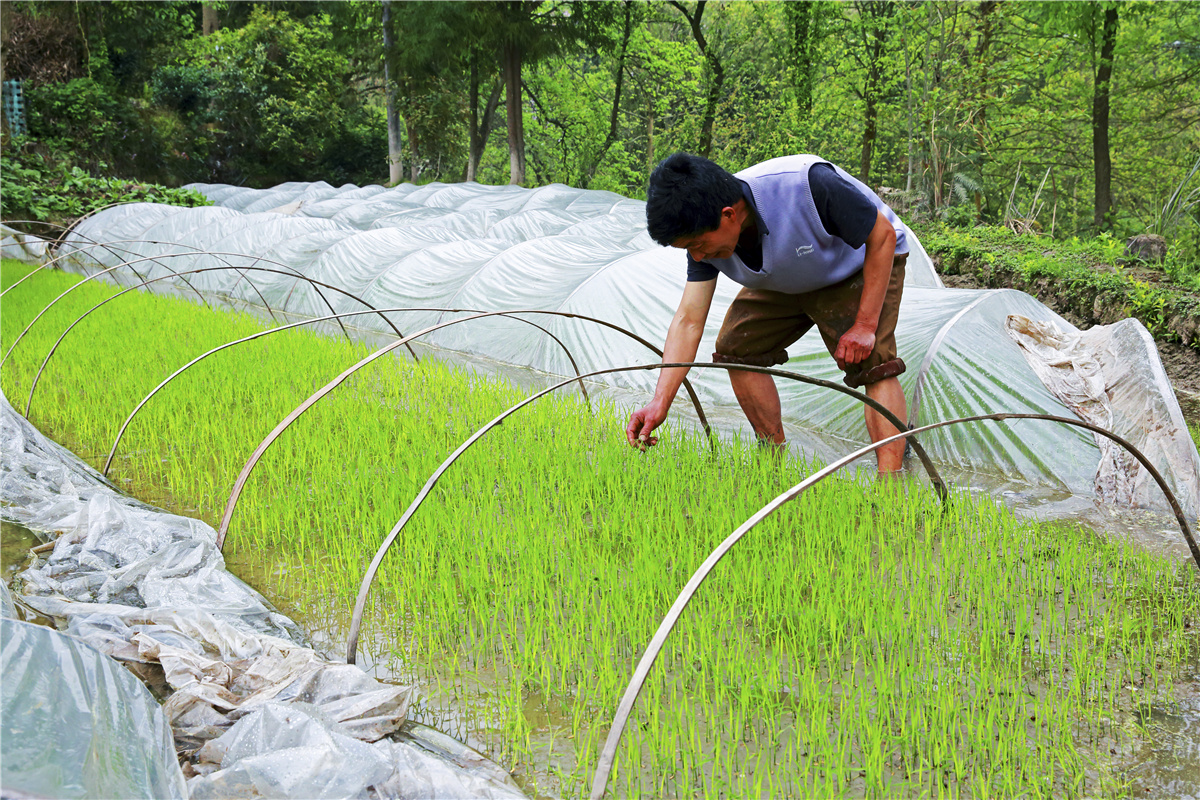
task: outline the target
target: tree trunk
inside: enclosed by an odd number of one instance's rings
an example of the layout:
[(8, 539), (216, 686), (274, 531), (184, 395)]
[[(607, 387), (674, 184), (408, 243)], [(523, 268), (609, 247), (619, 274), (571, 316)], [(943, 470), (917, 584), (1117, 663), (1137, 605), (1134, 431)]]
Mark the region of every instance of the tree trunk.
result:
[(860, 158), (859, 180), (868, 185), (874, 144), (877, 137), (878, 107), (879, 93), (882, 76), (881, 60), (883, 56), (886, 21), (884, 17), (890, 10), (884, 8), (884, 3), (872, 2), (860, 5), (860, 14), (871, 20), (870, 30), (864, 29), (869, 38), (863, 37), (867, 45), (867, 81), (864, 89), (865, 115)]
[(389, 184), (394, 186), (401, 183), (403, 174), (402, 167), (402, 138), (398, 112), (396, 106), (396, 92), (391, 73), (391, 65), (394, 45), (391, 34), (391, 17), (390, 0), (383, 0), (382, 7), (383, 40), (384, 46), (384, 85), (386, 100), (386, 117), (388, 136), (388, 158)]
[(410, 181), (414, 183), (418, 180), (420, 170), (419, 163), (419, 138), (411, 121), (406, 118), (405, 123), (408, 132), (408, 136), (410, 152)]
[[(975, 54), (975, 60), (979, 70), (977, 84), (975, 88), (975, 138), (981, 161), (981, 174), (983, 170), (982, 164), (986, 162), (988, 145), (987, 118), (988, 105), (991, 94), (989, 84), (990, 49), (993, 37), (993, 19), (999, 0), (985, 0), (979, 4), (979, 34)], [(983, 190), (979, 189), (973, 192), (976, 211), (976, 219), (982, 218)]]
[(523, 130), (523, 117), (521, 79), (522, 55), (519, 45), (513, 42), (508, 42), (503, 46), (502, 59), (505, 86), (509, 149), (510, 155), (510, 184), (522, 184), (525, 180), (526, 163)]
[(470, 110), (468, 160), (466, 170), (465, 181), (472, 182), (476, 180), (477, 170), (481, 151), (480, 144), (478, 103), (479, 89), (478, 72), (476, 62), (473, 57), (470, 62), (469, 81), (469, 98)]
[(698, 149), (701, 156), (708, 157), (711, 151), (716, 108), (721, 95), (725, 78), (724, 70), (716, 54), (709, 46), (702, 29), (701, 23), (707, 0), (698, 0), (694, 13), (690, 13), (686, 7), (676, 0), (671, 0), (671, 4), (684, 15), (688, 21), (694, 38), (711, 74), (704, 115), (702, 122)]
[(625, 0), (624, 5), (625, 10), (622, 43), (616, 71), (614, 93), (611, 107), (609, 132), (596, 155), (582, 172), (580, 179), (580, 188), (586, 189), (607, 152), (615, 141), (618, 133), (619, 111), (622, 94), (628, 46), (632, 30), (632, 0)]
[(646, 173), (648, 177), (651, 174), (656, 164), (655, 157), (655, 142), (654, 138), (655, 128), (655, 108), (653, 98), (649, 98), (647, 104), (648, 108), (647, 121), (647, 168)]
[(470, 95), (471, 109), (468, 159), (466, 180), (471, 181), (477, 180), (478, 169), (489, 138), (495, 124), (495, 113), (499, 103), (502, 83), (493, 79), (492, 86), (480, 119), (478, 105), (479, 91), (478, 68), (476, 60), (472, 57), (470, 76)]
[(218, 9), (210, 2), (204, 2), (201, 4), (202, 16), (202, 35), (208, 36), (219, 30), (220, 26), (219, 15)]
[(1110, 93), (1114, 51), (1118, 22), (1118, 11), (1114, 6), (1105, 10), (1102, 35), (1101, 53), (1094, 84), (1092, 119), (1095, 190), (1094, 226), (1098, 231), (1107, 227), (1107, 218), (1112, 208), (1111, 181), (1111, 164), (1109, 134)]
[(811, 113), (812, 107), (812, 97), (816, 70), (813, 55), (816, 49), (814, 43), (817, 37), (816, 12), (817, 6), (809, 2), (789, 2), (782, 5), (790, 27), (793, 83), (799, 109), (806, 118)]
[[(11, 3), (0, 3), (0, 32), (10, 30), (12, 15)], [(7, 58), (8, 48), (0, 48), (0, 81), (3, 81), (5, 72), (5, 65)], [(5, 126), (7, 130), (7, 124)]]
[(901, 10), (902, 20), (901, 45), (904, 49), (905, 75), (905, 92), (907, 112), (907, 149), (906, 192), (912, 192), (915, 170), (915, 132), (913, 102), (911, 60), (908, 46), (907, 25), (908, 19), (906, 10)]
[(985, 0), (978, 5), (979, 21), (978, 25), (979, 35), (976, 46), (975, 61), (979, 68), (978, 80), (975, 87), (976, 97), (976, 106), (975, 113), (977, 140), (981, 150), (983, 149), (987, 107), (989, 72), (989, 53), (993, 31), (993, 14), (996, 10), (997, 0)]
[(870, 93), (867, 98), (865, 113), (864, 128), (862, 138), (859, 173), (858, 178), (862, 183), (869, 185), (869, 176), (874, 144), (877, 136), (877, 116), (876, 101), (874, 93)]

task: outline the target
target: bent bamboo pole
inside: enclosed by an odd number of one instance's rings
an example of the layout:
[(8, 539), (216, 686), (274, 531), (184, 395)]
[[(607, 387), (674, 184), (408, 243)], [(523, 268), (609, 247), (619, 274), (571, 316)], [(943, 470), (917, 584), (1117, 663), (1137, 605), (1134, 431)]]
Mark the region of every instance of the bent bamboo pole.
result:
[[(189, 248), (190, 252), (178, 253), (168, 253), (128, 260), (111, 268), (95, 273), (87, 275), (82, 283), (94, 277), (108, 273), (114, 269), (134, 263), (139, 263), (145, 261), (155, 261), (159, 258), (177, 258), (203, 255), (212, 257), (224, 263), (228, 268), (238, 272), (239, 276), (239, 281), (246, 278), (244, 270), (251, 269), (256, 265), (260, 263), (270, 264), (281, 269), (274, 271), (284, 275), (306, 281), (314, 290), (331, 313), (334, 313), (334, 308), (321, 290), (321, 286), (335, 290), (365, 305), (365, 302), (356, 296), (339, 288), (310, 279), (288, 265), (275, 260), (249, 254), (232, 252), (216, 251), (207, 251), (185, 243), (163, 242), (157, 242), (166, 245)], [(33, 270), (6, 290), (5, 292), (15, 288), (21, 283), (44, 268), (50, 267), (59, 261), (65, 259), (74, 253), (95, 247), (103, 247), (115, 253), (115, 249), (132, 252), (123, 248), (113, 248), (111, 242), (94, 242), (79, 249), (59, 256)], [(274, 321), (278, 321), (273, 310), (267, 302), (257, 287), (252, 281), (248, 281)], [(231, 264), (228, 258), (232, 256), (254, 260), (251, 266), (236, 267)], [(186, 278), (181, 278), (200, 298), (203, 303), (208, 304), (203, 294), (196, 290)], [(147, 241), (140, 239), (119, 240), (115, 243), (135, 243)], [(338, 323), (347, 339), (352, 339), (339, 319)], [(385, 318), (397, 336), (403, 335)], [(187, 271), (174, 273), (176, 277), (191, 273)], [(171, 269), (164, 264), (165, 269)], [(416, 355), (412, 353), (415, 360)]]
[[(136, 251), (126, 247), (115, 247), (122, 244), (150, 243), (191, 249), (193, 255), (210, 255), (205, 251), (190, 244), (166, 241), (138, 239), (99, 241), (93, 240), (67, 253), (62, 254), (40, 265), (0, 293), (0, 297), (43, 269), (54, 267), (59, 261), (68, 260), (72, 256), (94, 248), (103, 248), (120, 258), (117, 251), (127, 255), (142, 255)], [(252, 281), (248, 281), (274, 322), (278, 323), (278, 319), (270, 305), (257, 287)], [(208, 307), (208, 300), (187, 279), (181, 277), (182, 281), (198, 295), (203, 303)], [(242, 257), (255, 260), (255, 265), (263, 259), (249, 254), (237, 254)], [(212, 254), (220, 261), (234, 269), (238, 269), (225, 258)], [(163, 264), (163, 268), (174, 272), (178, 278), (180, 274)], [(178, 254), (169, 254), (162, 257), (176, 257)], [(246, 277), (244, 273), (240, 273), (239, 281)]]
[[(571, 363), (585, 398), (589, 399), (573, 355), (560, 339), (541, 326), (512, 315), (521, 314), (536, 314), (588, 321), (614, 330), (642, 344), (661, 358), (664, 353), (653, 344), (636, 334), (608, 321), (574, 313), (535, 309), (514, 310), (499, 312), (486, 312), (474, 309), (398, 307), (378, 310), (384, 313), (391, 313), (395, 311), (412, 311), (454, 313), (468, 313), (480, 316), (508, 316), (531, 325), (543, 331), (562, 347)], [(344, 317), (375, 313), (371, 311), (358, 311), (311, 319), (269, 330), (227, 343), (207, 351), (181, 367), (165, 379), (146, 396), (129, 415), (121, 427), (110, 450), (102, 473), (107, 475), (121, 438), (137, 413), (152, 397), (168, 383), (199, 361), (226, 348), (273, 333), (302, 325), (324, 321), (334, 317)], [(683, 383), (706, 435), (711, 436), (711, 429), (698, 397), (686, 377)], [(453, 320), (449, 324), (466, 320)], [(412, 338), (422, 335), (418, 333)]]

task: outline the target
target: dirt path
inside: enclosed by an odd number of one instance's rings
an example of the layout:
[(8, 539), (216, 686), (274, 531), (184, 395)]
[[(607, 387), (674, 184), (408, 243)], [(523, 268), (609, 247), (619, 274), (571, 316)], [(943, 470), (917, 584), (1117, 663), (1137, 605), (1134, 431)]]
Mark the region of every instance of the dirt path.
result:
[[(1166, 372), (1173, 384), (1184, 416), (1190, 424), (1200, 424), (1200, 353), (1193, 349), (1179, 344), (1158, 342), (1159, 353)], [(941, 275), (945, 286), (952, 288), (987, 288), (968, 275)], [(1062, 315), (1074, 324), (1078, 324), (1078, 320), (1072, 320), (1069, 314)], [(1062, 313), (1060, 309), (1055, 308), (1055, 312)]]

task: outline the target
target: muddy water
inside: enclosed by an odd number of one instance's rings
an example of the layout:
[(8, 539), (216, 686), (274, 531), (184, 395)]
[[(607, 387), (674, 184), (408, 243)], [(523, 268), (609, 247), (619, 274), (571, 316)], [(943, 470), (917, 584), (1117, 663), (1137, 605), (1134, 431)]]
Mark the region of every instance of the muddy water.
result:
[(41, 544), (41, 540), (31, 531), (21, 526), (7, 522), (0, 522), (0, 567), (5, 585), (11, 585), (12, 580), (16, 573), (26, 568), (30, 561), (30, 549)]
[[(12, 588), (14, 577), (33, 563), (33, 556), (30, 549), (41, 544), (42, 540), (33, 532), (19, 525), (10, 522), (0, 521), (0, 568), (5, 586)], [(53, 621), (18, 604), (16, 606), (18, 618), (28, 622), (54, 627)]]
[(1125, 775), (1130, 780), (1129, 797), (1200, 798), (1200, 667), (1190, 680), (1177, 686), (1177, 702), (1171, 707), (1152, 706), (1139, 720), (1146, 733), (1143, 743), (1133, 754)]
[[(573, 739), (570, 710), (555, 702), (547, 703), (536, 687), (525, 687), (520, 708), (529, 731), (528, 753), (513, 753), (504, 746), (508, 675), (503, 663), (472, 670), (456, 684), (439, 678), (450, 673), (449, 664), (431, 663), (414, 664), (392, 648), (405, 634), (400, 628), (385, 630), (366, 621), (356, 663), (379, 680), (419, 684), (420, 696), (409, 712), (412, 719), (446, 733), (500, 762), (530, 796), (556, 797), (589, 783), (592, 775), (571, 774), (577, 763), (599, 752), (602, 742)], [(1094, 758), (1111, 758), (1103, 772), (1112, 772), (1126, 787), (1126, 796), (1151, 798), (1200, 797), (1200, 675), (1199, 671), (1176, 686), (1176, 703), (1149, 708), (1141, 715), (1118, 720), (1116, 738), (1080, 728), (1079, 747)], [(280, 597), (280, 604), (329, 658), (343, 659), (350, 611), (331, 599), (303, 607)], [(228, 558), (230, 569), (274, 601), (280, 582), (302, 568), (288, 566), (271, 553), (260, 553)], [(848, 796), (861, 796), (866, 788), (852, 782)], [(897, 797), (911, 795), (901, 783), (892, 786)], [(1099, 772), (1089, 769), (1089, 785), (1099, 781)], [(646, 775), (641, 786), (655, 785), (652, 776)]]

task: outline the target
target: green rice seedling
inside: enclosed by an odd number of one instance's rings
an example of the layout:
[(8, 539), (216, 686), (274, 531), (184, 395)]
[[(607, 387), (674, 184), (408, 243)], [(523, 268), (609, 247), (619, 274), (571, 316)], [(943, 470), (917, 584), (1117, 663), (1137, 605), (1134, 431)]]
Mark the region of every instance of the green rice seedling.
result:
[[(1200, 592), (1193, 569), (1068, 526), (1022, 522), (994, 503), (958, 497), (946, 507), (928, 493), (833, 479), (800, 496), (744, 539), (695, 597), (646, 684), (618, 756), (612, 792), (633, 796), (828, 796), (1095, 795), (1121, 791), (1107, 737), (1128, 737), (1138, 709), (1168, 696), (1180, 672), (1196, 662)], [(422, 684), (414, 718), (443, 728), (504, 763), (535, 794), (586, 795), (601, 743), (634, 664), (681, 586), (716, 544), (766, 502), (816, 468), (793, 458), (781, 464), (736, 440), (711, 448), (695, 431), (668, 430), (661, 446), (642, 454), (625, 447), (617, 409), (560, 394), (538, 402), (483, 439), (449, 470), (387, 558), (370, 596), (359, 661), (378, 675)], [(243, 492), (225, 550), (230, 566), (307, 628), (315, 643), (339, 657), (359, 579), (377, 547), (431, 472), (467, 436), (525, 395), (509, 383), (432, 362), (385, 358), (346, 382), (277, 440)], [(139, 415), (122, 445), (112, 478), (137, 497), (216, 524), (241, 464), (281, 417), (369, 349), (294, 329), (221, 352), (167, 386)], [(168, 374), (195, 354), (262, 328), (257, 320), (175, 299), (133, 293), (88, 319), (59, 351), (39, 387), (33, 422), (98, 466), (129, 409)], [(58, 332), (113, 288), (89, 284), (32, 328), (0, 373), (5, 394), (19, 398)], [(35, 276), (3, 299), (1, 345), (76, 277), (49, 272)], [(5, 263), (0, 279), (6, 286), (29, 269)]]

